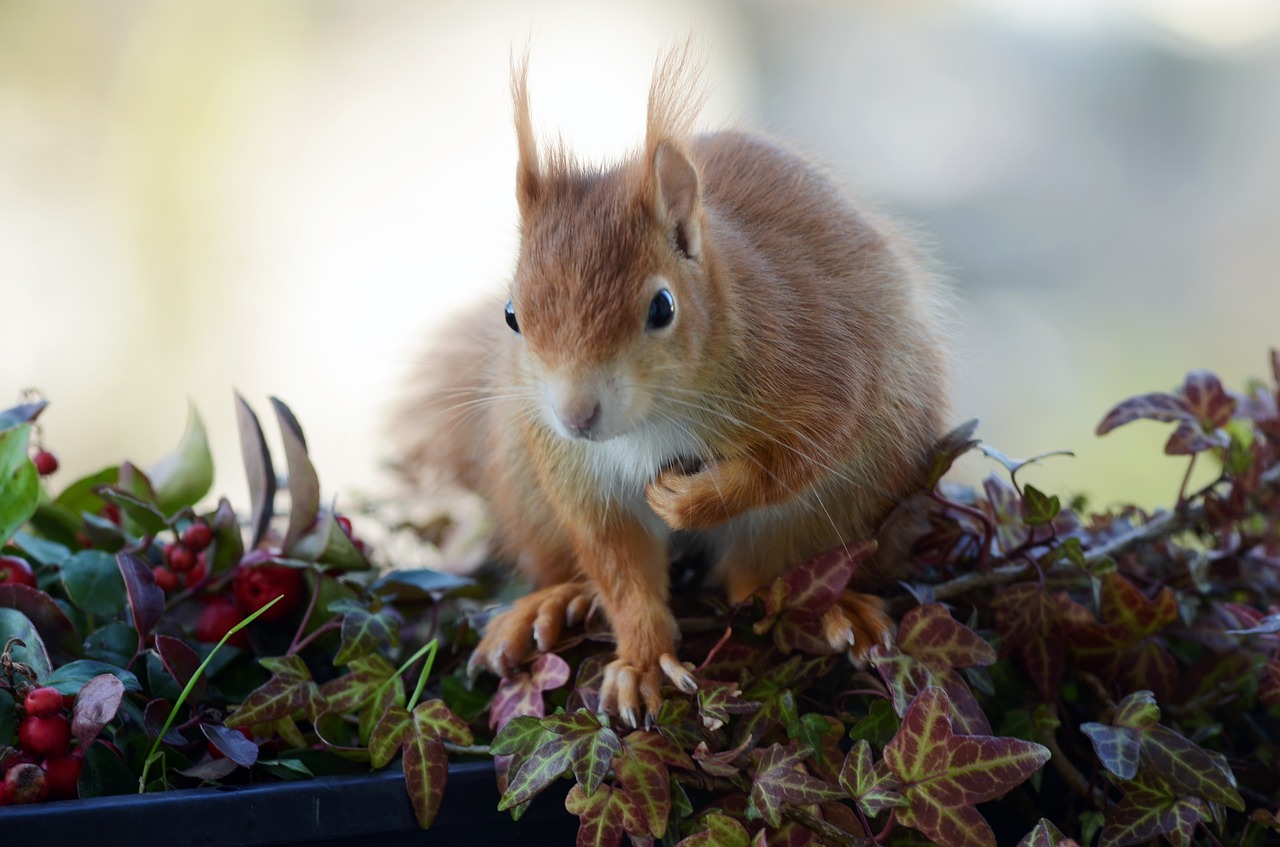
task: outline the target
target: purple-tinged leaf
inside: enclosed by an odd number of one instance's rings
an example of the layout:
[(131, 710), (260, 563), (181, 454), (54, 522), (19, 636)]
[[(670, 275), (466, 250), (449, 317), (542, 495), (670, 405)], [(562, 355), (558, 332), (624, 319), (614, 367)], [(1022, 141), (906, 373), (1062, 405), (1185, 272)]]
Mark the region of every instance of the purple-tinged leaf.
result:
[(229, 758), (217, 759), (208, 757), (183, 770), (178, 771), (179, 775), (210, 782), (217, 782), (224, 779), (236, 770), (238, 765)]
[(697, 707), (703, 725), (709, 729), (715, 730), (727, 723), (731, 715), (740, 714), (749, 714), (758, 710), (762, 704), (743, 699), (742, 692), (736, 684), (711, 681), (702, 681), (697, 694)]
[(692, 770), (692, 760), (673, 742), (656, 732), (635, 729), (621, 739), (621, 750), (613, 760), (618, 786), (628, 794), (634, 803), (637, 813), (644, 822), (646, 834), (659, 838), (666, 832), (671, 808), (671, 783), (668, 767), (673, 766)]
[(1131, 398), (1118, 404), (1110, 410), (1096, 428), (1096, 435), (1100, 436), (1120, 426), (1139, 419), (1147, 419), (1165, 422), (1195, 419), (1184, 398), (1172, 394), (1164, 393), (1152, 393)]
[(543, 717), (546, 712), (542, 692), (559, 688), (568, 681), (570, 672), (568, 664), (556, 654), (547, 653), (538, 657), (532, 665), (530, 672), (523, 672), (504, 678), (501, 682), (490, 709), (490, 727), (499, 730), (510, 720), (519, 716)]
[(1279, 613), (1260, 618), (1256, 624), (1247, 628), (1239, 629), (1231, 629), (1227, 630), (1227, 634), (1238, 635), (1271, 635), (1280, 633), (1280, 613)]
[(1052, 822), (1042, 817), (1034, 828), (1018, 843), (1017, 847), (1080, 847), (1079, 843), (1073, 839), (1067, 838)]
[(116, 554), (116, 562), (124, 581), (135, 630), (138, 632), (140, 647), (162, 614), (164, 607), (164, 592), (156, 583), (151, 569), (132, 553), (122, 552)]
[(978, 419), (972, 419), (955, 428), (940, 439), (933, 448), (931, 470), (922, 487), (923, 490), (932, 490), (951, 468), (957, 458), (970, 450), (980, 442), (973, 437), (979, 423)]
[(81, 748), (87, 749), (94, 741), (103, 728), (116, 716), (125, 692), (124, 684), (114, 676), (107, 674), (102, 674), (89, 680), (81, 689), (73, 706), (71, 726), (72, 732), (79, 742)]
[(1141, 746), (1139, 735), (1134, 731), (1093, 722), (1081, 724), (1080, 730), (1089, 738), (1102, 765), (1111, 773), (1121, 779), (1130, 780), (1136, 776), (1140, 764)]
[(853, 798), (863, 813), (869, 817), (873, 817), (888, 809), (906, 806), (908, 801), (902, 796), (902, 785), (884, 766), (878, 767), (874, 766), (870, 743), (864, 740), (856, 743), (847, 755), (839, 774), (839, 782), (849, 797)]
[(1227, 425), (1230, 421), (1236, 409), (1237, 401), (1226, 393), (1216, 375), (1206, 371), (1199, 370), (1188, 373), (1182, 391), (1189, 409), (1207, 432)]
[(937, 604), (914, 607), (904, 616), (900, 625), (897, 640), (901, 650), (919, 659), (941, 667), (960, 668), (993, 665), (997, 658), (996, 651), (976, 633), (954, 619), (944, 606)]
[(573, 713), (559, 714), (546, 718), (541, 722), (544, 728), (559, 736), (565, 745), (575, 776), (585, 792), (590, 796), (611, 768), (615, 756), (622, 751), (620, 741), (612, 729), (602, 726), (595, 714), (583, 709)]
[(1219, 803), (1237, 811), (1245, 811), (1244, 802), (1237, 790), (1235, 777), (1220, 755), (1208, 752), (1176, 732), (1158, 724), (1145, 730), (1142, 735), (1142, 759), (1161, 780), (1167, 782), (1180, 795), (1197, 797), (1210, 802)]
[(320, 687), (320, 691), (327, 704), (327, 709), (338, 714), (346, 714), (357, 711), (374, 698), (380, 688), (392, 678), (397, 668), (379, 654), (371, 654), (349, 661), (349, 673), (326, 682)]
[(1208, 804), (1201, 798), (1178, 796), (1159, 784), (1138, 780), (1124, 784), (1124, 798), (1107, 814), (1107, 823), (1099, 842), (1099, 847), (1127, 847), (1131, 845), (1144, 844), (1162, 836), (1177, 847), (1190, 847), (1192, 834), (1199, 823), (1211, 820)]
[(429, 828), (439, 809), (447, 779), (448, 764), (446, 751), (440, 740), (428, 729), (422, 729), (415, 718), (413, 727), (404, 735), (402, 765), (407, 789), (419, 826), (424, 829)]
[(1177, 426), (1165, 445), (1164, 452), (1168, 455), (1191, 455), (1215, 448), (1229, 446), (1230, 436), (1224, 431), (1205, 432), (1196, 422), (1182, 421)]
[(589, 795), (578, 785), (573, 785), (565, 801), (565, 809), (580, 817), (580, 826), (577, 838), (577, 847), (616, 847), (620, 845), (624, 831), (636, 833), (643, 829), (640, 813), (633, 799), (625, 792), (604, 786)]
[(1135, 692), (1123, 698), (1118, 705), (1113, 721), (1114, 726), (1129, 729), (1144, 730), (1154, 726), (1158, 723), (1160, 716), (1160, 710), (1151, 691), (1144, 690)]
[(54, 661), (60, 665), (84, 655), (83, 640), (74, 625), (49, 594), (36, 588), (16, 583), (0, 583), (0, 609), (11, 609), (23, 615), (33, 626)]
[[(148, 702), (143, 711), (143, 720), (147, 735), (153, 739), (160, 735), (169, 719), (173, 707), (169, 701), (162, 699), (155, 699)], [(164, 732), (163, 743), (173, 746), (184, 746), (189, 742), (177, 729), (170, 725), (169, 729)]]
[(250, 693), (229, 719), (236, 725), (256, 725), (271, 722), (292, 716), (295, 712), (302, 712), (313, 718), (327, 710), (326, 704), (319, 689), (311, 678), (310, 671), (299, 656), (260, 659), (260, 664), (274, 674), (267, 682)]
[(845, 590), (855, 569), (876, 550), (876, 542), (868, 540), (828, 551), (789, 569), (771, 584), (765, 596), (765, 617), (754, 627), (759, 634), (772, 629), (775, 644), (784, 654), (795, 650), (820, 655), (834, 653), (821, 627), (821, 618), (836, 602)]
[(301, 426), (287, 405), (274, 396), (269, 399), (275, 411), (280, 428), (288, 471), (288, 485), (290, 497), (290, 513), (282, 547), (287, 555), (291, 555), (294, 546), (316, 522), (320, 505), (320, 489), (317, 475), (308, 455), (307, 447)]
[(237, 418), (243, 460), (249, 489), (252, 513), (250, 549), (257, 548), (266, 534), (273, 515), (276, 486), (276, 477), (271, 458), (261, 426), (256, 415), (238, 391), (235, 395)]
[(244, 545), (238, 518), (228, 500), (224, 497), (219, 502), (210, 524), (214, 534), (208, 557), (210, 577), (218, 576), (231, 570), (244, 556)]
[[(202, 660), (196, 652), (182, 640), (165, 635), (156, 635), (155, 642), (157, 651), (166, 670), (175, 681), (180, 689), (185, 687), (190, 680), (195, 677)], [(188, 702), (198, 703), (203, 696), (206, 686), (206, 680), (200, 676), (188, 695)]]
[(415, 727), (419, 733), (431, 733), (443, 741), (462, 746), (471, 745), (474, 741), (472, 733), (466, 722), (453, 713), (442, 700), (433, 699), (418, 704), (412, 712)]
[(750, 835), (740, 822), (730, 817), (712, 812), (702, 819), (702, 828), (679, 842), (675, 847), (747, 847), (750, 843)]
[(903, 794), (909, 805), (896, 811), (899, 823), (918, 830), (944, 847), (986, 847), (994, 842), (994, 834), (973, 805), (999, 798), (1040, 768), (1049, 758), (1049, 750), (1038, 744), (1011, 738), (954, 735), (945, 691), (931, 687), (918, 694), (908, 709), (898, 734), (884, 749), (884, 764), (903, 785)]
[(543, 727), (539, 718), (532, 716), (518, 716), (507, 722), (494, 738), (490, 746), (491, 754), (497, 756), (511, 755), (522, 759), (531, 754), (548, 740), (552, 734)]
[(573, 764), (570, 747), (561, 736), (551, 733), (545, 743), (525, 758), (509, 772), (509, 783), (499, 803), (498, 810), (503, 811), (523, 804), (531, 799), (570, 770)]
[(413, 717), (404, 707), (393, 705), (387, 708), (374, 727), (368, 742), (371, 766), (378, 770), (384, 767), (393, 759), (400, 748), (407, 733), (411, 731), (413, 723)]
[(750, 745), (752, 740), (748, 739), (737, 747), (729, 750), (711, 752), (705, 741), (699, 743), (693, 754), (693, 759), (703, 771), (714, 777), (733, 779), (743, 772), (743, 766), (738, 762)]
[(241, 767), (252, 767), (258, 759), (259, 748), (255, 742), (245, 737), (240, 731), (216, 724), (201, 723), (200, 728), (208, 741), (228, 759)]
[(782, 804), (807, 805), (844, 799), (844, 792), (835, 786), (809, 775), (800, 765), (809, 755), (809, 750), (797, 747), (775, 744), (763, 751), (754, 751), (755, 766), (750, 796), (751, 804), (770, 826), (777, 827), (781, 824)]

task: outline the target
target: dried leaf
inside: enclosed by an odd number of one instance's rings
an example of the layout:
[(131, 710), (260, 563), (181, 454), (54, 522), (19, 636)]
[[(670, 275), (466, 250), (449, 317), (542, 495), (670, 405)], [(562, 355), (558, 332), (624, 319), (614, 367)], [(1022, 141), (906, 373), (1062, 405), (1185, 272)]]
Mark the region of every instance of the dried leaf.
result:
[(124, 684), (112, 674), (102, 674), (89, 680), (81, 689), (77, 696), (72, 712), (72, 732), (79, 742), (81, 749), (87, 749), (94, 741), (103, 728), (115, 717), (120, 707), (125, 691)]
[(252, 513), (250, 549), (257, 548), (266, 534), (273, 515), (276, 486), (276, 477), (271, 458), (261, 426), (256, 415), (238, 391), (235, 395), (237, 418), (242, 456), (249, 488)]
[(314, 525), (319, 514), (320, 492), (318, 477), (308, 455), (305, 439), (300, 425), (290, 409), (279, 398), (271, 397), (270, 401), (275, 411), (280, 428), (288, 471), (288, 485), (290, 497), (290, 512), (282, 548), (287, 555), (292, 555), (293, 547)]

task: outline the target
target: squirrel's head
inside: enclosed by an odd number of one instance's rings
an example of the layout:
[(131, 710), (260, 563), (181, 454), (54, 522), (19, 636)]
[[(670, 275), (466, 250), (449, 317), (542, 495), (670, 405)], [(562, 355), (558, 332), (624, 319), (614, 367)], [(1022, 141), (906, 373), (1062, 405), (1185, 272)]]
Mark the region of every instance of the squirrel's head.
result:
[(521, 248), (505, 318), (518, 340), (521, 369), (538, 398), (541, 418), (555, 431), (567, 439), (605, 440), (644, 426), (665, 413), (654, 402), (666, 393), (686, 390), (701, 365), (713, 327), (715, 304), (709, 285), (706, 229), (699, 174), (684, 141), (693, 103), (674, 97), (676, 86), (687, 78), (688, 53), (670, 55), (659, 68), (650, 94), (648, 131), (641, 155), (609, 170), (583, 168), (560, 146), (539, 157), (530, 122), (523, 64), (512, 76), (518, 144), (517, 193), (521, 218)]

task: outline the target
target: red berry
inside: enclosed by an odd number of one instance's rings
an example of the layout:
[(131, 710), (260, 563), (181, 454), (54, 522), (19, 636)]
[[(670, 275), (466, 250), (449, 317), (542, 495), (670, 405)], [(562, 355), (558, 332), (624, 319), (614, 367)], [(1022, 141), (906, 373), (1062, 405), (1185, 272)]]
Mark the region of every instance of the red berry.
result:
[(120, 508), (115, 503), (105, 503), (100, 511), (100, 515), (107, 520), (117, 525), (121, 525), (123, 520)]
[(37, 802), (45, 799), (48, 792), (45, 773), (37, 764), (25, 763), (10, 767), (4, 778), (6, 801), (13, 804), (21, 804)]
[(19, 725), (18, 734), (20, 746), (30, 754), (39, 757), (60, 757), (66, 755), (71, 737), (70, 723), (60, 713), (46, 717), (28, 716)]
[(57, 713), (61, 710), (63, 702), (63, 696), (57, 689), (50, 687), (42, 687), (30, 690), (26, 695), (24, 702), (24, 706), (28, 715), (39, 717), (48, 717)]
[(181, 543), (169, 544), (165, 551), (166, 560), (173, 571), (178, 572), (186, 572), (194, 566), (196, 557), (192, 549)]
[(262, 620), (275, 621), (286, 616), (301, 604), (305, 587), (305, 581), (301, 570), (277, 565), (263, 564), (249, 566), (242, 562), (235, 571), (232, 585), (237, 604), (244, 614), (250, 614), (264, 607), (278, 596), (283, 598), (262, 615)]
[(0, 584), (20, 584), (35, 588), (36, 582), (31, 566), (23, 559), (12, 556), (0, 556)]
[(353, 532), (351, 520), (347, 517), (342, 515), (338, 515), (334, 518), (347, 536), (351, 537)]
[(84, 765), (83, 756), (69, 756), (61, 758), (51, 758), (45, 761), (44, 766), (48, 795), (49, 799), (70, 799), (78, 796), (77, 783)]
[(166, 594), (171, 593), (178, 588), (179, 584), (178, 576), (173, 571), (166, 567), (162, 566), (158, 566), (152, 569), (156, 585), (162, 589)]
[(181, 539), (182, 543), (193, 551), (200, 551), (209, 546), (213, 539), (212, 529), (206, 524), (202, 522), (194, 522), (183, 533)]
[(76, 696), (75, 694), (64, 694), (62, 700), (62, 707), (67, 710), (71, 710), (75, 704)]
[(192, 568), (186, 575), (186, 582), (188, 587), (197, 586), (203, 583), (207, 575), (207, 558), (206, 551), (202, 550), (197, 556), (196, 564)]
[[(196, 623), (195, 632), (196, 640), (205, 643), (217, 643), (230, 630), (242, 621), (242, 615), (230, 599), (223, 597), (215, 597), (203, 609)], [(247, 649), (250, 643), (242, 630), (227, 640), (226, 644)]]
[(38, 450), (32, 458), (32, 460), (40, 476), (47, 476), (57, 471), (59, 464), (58, 460), (54, 454), (45, 450)]

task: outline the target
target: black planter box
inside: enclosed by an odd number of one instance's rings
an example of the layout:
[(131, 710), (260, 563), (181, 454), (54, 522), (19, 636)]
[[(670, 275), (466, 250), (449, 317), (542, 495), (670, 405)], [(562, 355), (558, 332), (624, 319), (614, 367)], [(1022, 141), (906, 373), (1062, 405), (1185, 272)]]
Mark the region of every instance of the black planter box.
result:
[(0, 807), (0, 843), (7, 845), (36, 844), (70, 846), (121, 847), (166, 843), (191, 847), (273, 847), (286, 845), (336, 847), (427, 845), (434, 847), (480, 847), (505, 841), (522, 846), (574, 844), (579, 821), (562, 807), (568, 783), (537, 798), (518, 823), (512, 821), (509, 813), (497, 811), (498, 796), (491, 762), (460, 763), (450, 767), (443, 802), (432, 828), (425, 831), (418, 828), (399, 769), (369, 774), (225, 788), (208, 788)]

